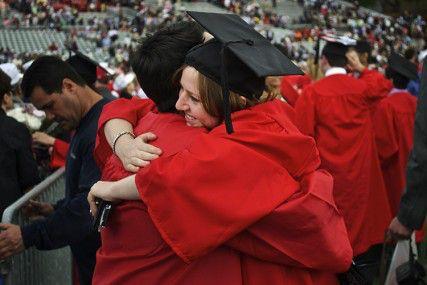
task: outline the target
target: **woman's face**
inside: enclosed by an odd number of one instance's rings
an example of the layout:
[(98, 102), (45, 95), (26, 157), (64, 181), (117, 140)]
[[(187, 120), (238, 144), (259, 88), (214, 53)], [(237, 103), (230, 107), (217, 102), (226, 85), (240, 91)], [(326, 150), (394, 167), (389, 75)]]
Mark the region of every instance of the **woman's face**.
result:
[(181, 87), (179, 94), (179, 98), (176, 104), (176, 109), (184, 113), (186, 122), (188, 126), (195, 127), (204, 127), (208, 129), (211, 129), (219, 125), (219, 119), (210, 115), (206, 112), (200, 99), (200, 97), (197, 84), (198, 80), (198, 71), (191, 67), (186, 67), (183, 71), (180, 83)]

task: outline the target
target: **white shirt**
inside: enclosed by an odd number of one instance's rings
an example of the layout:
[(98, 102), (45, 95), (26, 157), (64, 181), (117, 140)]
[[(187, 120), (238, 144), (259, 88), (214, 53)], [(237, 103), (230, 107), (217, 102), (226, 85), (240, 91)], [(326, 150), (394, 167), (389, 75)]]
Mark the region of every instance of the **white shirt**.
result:
[(344, 68), (340, 67), (332, 67), (325, 72), (325, 77), (332, 75), (339, 74), (347, 74), (346, 70)]

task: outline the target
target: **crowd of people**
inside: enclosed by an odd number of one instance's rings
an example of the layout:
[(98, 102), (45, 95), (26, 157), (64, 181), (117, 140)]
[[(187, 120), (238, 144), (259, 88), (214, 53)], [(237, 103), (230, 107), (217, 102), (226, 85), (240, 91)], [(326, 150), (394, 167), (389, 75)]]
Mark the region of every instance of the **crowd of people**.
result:
[[(198, 12), (178, 13), (170, 1), (156, 11), (140, 2), (137, 15), (131, 21), (119, 14), (116, 18), (91, 18), (87, 27), (73, 29), (76, 38), (85, 31), (88, 37), (95, 36), (98, 47), (109, 51), (111, 60), (99, 63), (75, 48), (43, 55), (18, 55), (3, 49), (0, 67), (2, 168), (0, 182), (7, 191), (1, 205), (1, 211), (55, 169), (66, 166), (66, 197), (53, 205), (39, 201), (30, 201), (23, 209), (26, 215), (40, 217), (27, 225), (0, 224), (0, 259), (15, 255), (30, 247), (48, 250), (70, 245), (80, 284), (232, 284), (345, 284), (355, 272), (371, 285), (378, 274), (385, 230), (395, 240), (410, 237), (413, 231), (421, 229), (427, 210), (423, 189), (426, 177), (424, 118), (426, 91), (426, 23), (422, 17), (405, 14), (397, 19), (366, 14), (355, 6), (345, 6), (329, 1), (303, 1), (305, 21), (313, 25), (277, 42), (263, 27), (271, 25), (286, 26), (290, 21), (253, 2), (225, 1), (221, 5), (237, 14), (214, 14)], [(94, 229), (92, 220), (112, 208), (106, 221)], [(117, 31), (129, 32), (133, 35), (123, 43)], [(424, 238), (421, 230), (417, 235), (417, 242)], [(132, 39), (144, 37), (138, 44)]]

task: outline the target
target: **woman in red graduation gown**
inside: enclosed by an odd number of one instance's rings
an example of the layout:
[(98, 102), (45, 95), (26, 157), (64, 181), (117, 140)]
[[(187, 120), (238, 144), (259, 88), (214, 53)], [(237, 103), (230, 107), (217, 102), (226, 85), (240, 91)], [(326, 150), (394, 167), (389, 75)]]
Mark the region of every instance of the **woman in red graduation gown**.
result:
[[(182, 87), (177, 108), (185, 112), (186, 124), (195, 127), (205, 127), (211, 130), (209, 134), (202, 133), (180, 152), (169, 154), (151, 163), (150, 167), (140, 171), (136, 177), (130, 177), (115, 183), (99, 182), (92, 190), (89, 200), (96, 196), (109, 200), (117, 198), (134, 199), (141, 198), (147, 208), (145, 214), (139, 216), (141, 227), (128, 227), (129, 234), (141, 228), (143, 238), (135, 237), (139, 241), (145, 237), (147, 244), (153, 245), (139, 255), (131, 251), (123, 254), (123, 264), (118, 271), (128, 271), (120, 277), (123, 281), (136, 276), (149, 284), (253, 284), (332, 284), (336, 281), (332, 273), (346, 270), (349, 266), (351, 251), (343, 222), (334, 205), (331, 193), (332, 181), (330, 175), (316, 169), (320, 163), (314, 140), (301, 135), (286, 115), (289, 110), (286, 104), (274, 101), (248, 108), (238, 96), (234, 97), (233, 123), (237, 132), (231, 136), (227, 134), (219, 116), (213, 116), (211, 112), (220, 112), (222, 106), (220, 98), (210, 99), (212, 109), (207, 112), (205, 107), (210, 95), (202, 96), (197, 88), (197, 78), (204, 78), (210, 87), (219, 90), (217, 85), (199, 74), (195, 69), (188, 67), (184, 70), (181, 82)], [(108, 272), (110, 267), (106, 266), (95, 272), (94, 283), (111, 280), (112, 274)], [(135, 262), (132, 270), (128, 269), (129, 253)], [(123, 246), (115, 250), (119, 253)]]

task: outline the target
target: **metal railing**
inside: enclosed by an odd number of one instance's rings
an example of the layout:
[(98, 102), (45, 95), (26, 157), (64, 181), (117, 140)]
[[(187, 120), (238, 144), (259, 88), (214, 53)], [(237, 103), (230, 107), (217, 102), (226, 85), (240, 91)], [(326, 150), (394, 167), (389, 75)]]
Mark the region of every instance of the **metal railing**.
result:
[[(49, 285), (58, 284), (71, 285), (72, 276), (72, 264), (71, 253), (69, 247), (47, 251), (40, 251), (34, 248), (30, 248), (19, 254), (0, 262), (0, 274), (5, 280), (5, 285)], [(29, 220), (23, 215), (21, 209), (29, 200), (37, 198), (40, 201), (53, 203), (65, 196), (65, 190), (64, 167), (55, 172), (11, 205), (3, 212), (2, 223), (10, 223), (20, 225), (28, 224)]]

